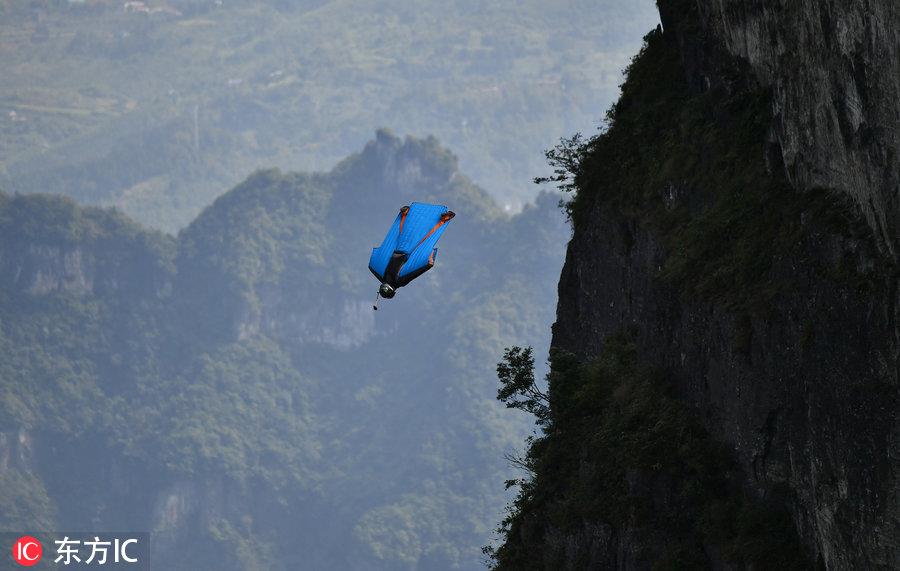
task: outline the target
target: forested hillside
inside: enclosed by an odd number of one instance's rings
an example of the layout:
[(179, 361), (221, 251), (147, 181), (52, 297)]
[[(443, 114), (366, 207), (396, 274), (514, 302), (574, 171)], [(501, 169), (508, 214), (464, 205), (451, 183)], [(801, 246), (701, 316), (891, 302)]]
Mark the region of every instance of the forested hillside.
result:
[[(492, 366), (503, 347), (521, 339), (546, 349), (555, 303), (555, 285), (567, 232), (554, 197), (547, 195), (512, 218), (457, 170), (456, 158), (432, 139), (401, 139), (383, 130), (362, 150), (323, 175), (259, 171), (218, 199), (176, 237), (145, 229), (115, 211), (80, 206), (68, 198), (0, 193), (0, 423), (0, 529), (117, 529), (153, 531), (154, 565), (164, 569), (472, 569), (480, 566), (480, 550), (506, 502), (498, 482), (510, 476), (503, 455), (518, 444), (528, 429), (523, 418), (509, 417), (493, 399)], [(373, 313), (370, 305), (377, 285), (365, 265), (400, 206), (412, 200), (444, 202), (458, 213), (443, 239), (436, 267)]]
[(326, 0), (282, 1), (147, 0), (140, 2), (93, 0), (78, 2), (1, 0), (0, 9), (0, 185), (8, 191), (64, 193), (86, 204), (116, 205), (144, 225), (173, 232), (185, 226), (217, 196), (259, 167), (322, 172), (363, 145), (377, 127), (387, 126), (400, 132), (435, 134), (459, 154), (465, 171), (501, 203), (519, 206), (535, 197), (530, 179), (544, 171), (542, 150), (559, 136), (596, 127), (596, 109), (605, 107), (615, 96), (624, 64), (656, 17), (650, 1), (605, 0), (601, 2), (446, 2)]

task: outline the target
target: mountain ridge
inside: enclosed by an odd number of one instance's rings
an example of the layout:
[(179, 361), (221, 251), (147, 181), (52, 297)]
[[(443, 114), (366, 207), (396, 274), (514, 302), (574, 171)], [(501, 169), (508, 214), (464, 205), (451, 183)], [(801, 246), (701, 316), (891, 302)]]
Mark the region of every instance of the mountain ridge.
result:
[[(25, 459), (0, 463), (0, 505), (12, 507), (0, 516), (2, 528), (144, 529), (154, 534), (154, 562), (173, 569), (333, 568), (392, 569), (418, 565), (439, 569), (476, 566), (483, 538), (503, 504), (502, 491), (491, 484), (507, 472), (502, 455), (527, 429), (522, 419), (508, 419), (490, 397), (495, 353), (523, 333), (537, 344), (548, 344), (555, 275), (530, 280), (503, 256), (510, 246), (537, 265), (558, 265), (567, 230), (551, 195), (511, 217), (457, 171), (454, 157), (432, 139), (400, 138), (382, 130), (372, 144), (328, 174), (257, 172), (219, 199), (176, 237), (142, 229), (114, 211), (78, 206), (68, 198), (37, 195), (0, 195), (0, 236), (31, 227), (38, 237), (59, 225), (53, 255), (5, 241), (0, 248), (0, 265), (20, 281), (0, 284), (0, 350), (10, 357), (0, 364), (0, 458)], [(445, 200), (461, 213), (443, 240), (438, 265), (375, 315), (370, 303), (377, 284), (365, 267), (370, 254), (410, 192), (429, 200)], [(149, 259), (135, 258), (137, 273), (117, 251), (150, 251)]]

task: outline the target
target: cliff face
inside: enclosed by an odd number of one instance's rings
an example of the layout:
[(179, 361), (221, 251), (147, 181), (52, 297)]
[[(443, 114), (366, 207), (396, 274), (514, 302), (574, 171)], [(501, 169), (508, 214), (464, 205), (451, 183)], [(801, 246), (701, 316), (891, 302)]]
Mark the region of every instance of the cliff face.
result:
[[(653, 280), (667, 257), (653, 233), (628, 224), (613, 216), (598, 213), (589, 232), (578, 233), (570, 245), (560, 284), (558, 321), (554, 328), (554, 345), (590, 359), (602, 351), (606, 337), (629, 325), (637, 328), (642, 360), (668, 370), (677, 380), (680, 395), (694, 406), (711, 434), (729, 445), (747, 477), (746, 484), (763, 497), (778, 484), (787, 484), (794, 494), (790, 503), (797, 527), (808, 548), (830, 569), (896, 567), (900, 562), (897, 539), (900, 528), (898, 495), (897, 354), (896, 282), (872, 292), (823, 283), (795, 257), (779, 260), (773, 272), (796, 279), (798, 290), (776, 296), (765, 315), (734, 313), (715, 304), (680, 300), (677, 292)], [(834, 258), (842, 245), (816, 236), (812, 255)]]
[(39, 195), (31, 200), (0, 193), (0, 236), (3, 246), (0, 250), (0, 287), (5, 291), (38, 296), (56, 293), (68, 293), (76, 296), (133, 294), (154, 295), (168, 281), (167, 270), (171, 264), (173, 240), (159, 233), (145, 231), (117, 212), (94, 209), (81, 209), (71, 200)]
[[(754, 2), (735, 0), (707, 3), (659, 0), (662, 24), (630, 68), (621, 99), (610, 113), (611, 128), (579, 148), (573, 173), (577, 196), (570, 207), (575, 228), (560, 281), (553, 346), (586, 362), (608, 358), (610, 340), (628, 330), (637, 361), (670, 382), (675, 399), (686, 405), (712, 439), (724, 444), (736, 467), (718, 470), (749, 499), (786, 511), (799, 542), (792, 550), (811, 565), (832, 569), (900, 568), (900, 425), (897, 418), (900, 305), (897, 282), (900, 79), (900, 10), (891, 2)], [(544, 566), (640, 569), (673, 560), (665, 545), (681, 532), (673, 520), (694, 528), (683, 544), (691, 565), (723, 569), (774, 564), (756, 547), (758, 561), (709, 527), (713, 501), (682, 520), (637, 517), (646, 504), (661, 515), (683, 512), (671, 493), (673, 473), (631, 460), (626, 474), (599, 479), (591, 474), (608, 469), (618, 448), (634, 456), (653, 429), (637, 421), (619, 433), (619, 444), (593, 440), (623, 407), (620, 396), (602, 397), (602, 415), (584, 404), (604, 375), (558, 372), (550, 377), (552, 422), (529, 456), (536, 476), (523, 488), (497, 560), (500, 568), (514, 568), (517, 555), (532, 550), (551, 555)], [(623, 501), (627, 508), (572, 511), (571, 494), (587, 482), (608, 505)], [(549, 475), (547, 465), (566, 466), (562, 458), (578, 462), (577, 474)], [(683, 468), (693, 461), (675, 441), (671, 454)], [(758, 536), (777, 541), (783, 530), (757, 525)], [(569, 477), (573, 482), (558, 490), (551, 481)]]
[(896, 256), (900, 250), (900, 104), (900, 6), (889, 0), (871, 0), (850, 3), (837, 0), (778, 0), (772, 3), (737, 0), (692, 4), (681, 0), (660, 0), (661, 19), (667, 32), (677, 37), (688, 77), (694, 89), (704, 89), (727, 80), (722, 71), (736, 60), (747, 67), (747, 73), (761, 86), (772, 90), (770, 138), (786, 177), (796, 189), (825, 188), (848, 194), (860, 206), (881, 245)]

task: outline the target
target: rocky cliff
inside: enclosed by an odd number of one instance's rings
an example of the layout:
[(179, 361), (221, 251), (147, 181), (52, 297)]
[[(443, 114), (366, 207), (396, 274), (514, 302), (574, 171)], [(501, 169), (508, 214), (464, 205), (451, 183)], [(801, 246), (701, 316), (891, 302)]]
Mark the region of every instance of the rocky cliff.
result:
[(680, 0), (660, 0), (659, 5), (663, 26), (679, 45), (687, 77), (693, 88), (701, 91), (730, 80), (727, 70), (735, 65), (745, 66), (744, 77), (771, 91), (769, 137), (777, 167), (797, 190), (825, 188), (849, 195), (861, 209), (880, 244), (897, 257), (900, 244), (900, 104), (900, 6), (888, 0), (871, 0), (862, 2), (778, 0), (774, 2), (731, 0), (705, 3)]
[[(576, 373), (557, 363), (550, 377), (551, 421), (525, 461), (533, 472), (504, 526), (506, 541), (495, 556), (498, 568), (515, 568), (523, 561), (542, 561), (544, 567), (641, 569), (678, 567), (871, 569), (900, 567), (900, 425), (897, 418), (900, 315), (898, 292), (900, 101), (900, 9), (891, 2), (754, 2), (734, 0), (710, 3), (659, 0), (662, 24), (629, 68), (621, 99), (608, 114), (609, 130), (571, 150), (568, 167), (578, 194), (570, 206), (574, 229), (560, 281), (558, 315), (552, 338), (558, 355), (569, 354), (587, 365)], [(723, 444), (726, 456), (718, 465), (698, 468), (698, 458), (713, 454), (686, 445), (690, 433), (700, 442)], [(607, 362), (619, 354), (625, 336), (629, 365), (612, 367)], [(658, 427), (677, 428), (679, 435), (662, 447)], [(687, 415), (702, 426), (685, 431)], [(634, 393), (644, 382), (656, 387), (647, 393)], [(655, 450), (655, 461), (642, 459), (646, 450)], [(585, 509), (595, 495), (601, 505)], [(690, 481), (703, 492), (683, 488)], [(781, 540), (796, 533), (796, 544)]]
[(56, 293), (69, 293), (77, 296), (134, 294), (151, 295), (162, 287), (167, 279), (166, 270), (171, 264), (173, 241), (161, 233), (145, 231), (120, 213), (95, 209), (81, 209), (73, 200), (41, 195), (27, 201), (0, 192), (0, 238), (3, 246), (0, 250), (0, 286), (4, 291), (37, 295)]

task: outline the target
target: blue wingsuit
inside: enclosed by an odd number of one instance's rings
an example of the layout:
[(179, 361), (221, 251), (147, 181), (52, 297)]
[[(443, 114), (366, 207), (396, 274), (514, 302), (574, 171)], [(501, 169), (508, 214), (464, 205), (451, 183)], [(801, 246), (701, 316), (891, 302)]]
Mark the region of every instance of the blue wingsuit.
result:
[(379, 293), (382, 297), (391, 298), (397, 289), (406, 285), (414, 279), (433, 267), (437, 251), (436, 245), (450, 220), (456, 215), (445, 206), (414, 202), (410, 205), (402, 208), (380, 246), (373, 249), (369, 264), (369, 268), (382, 284)]

